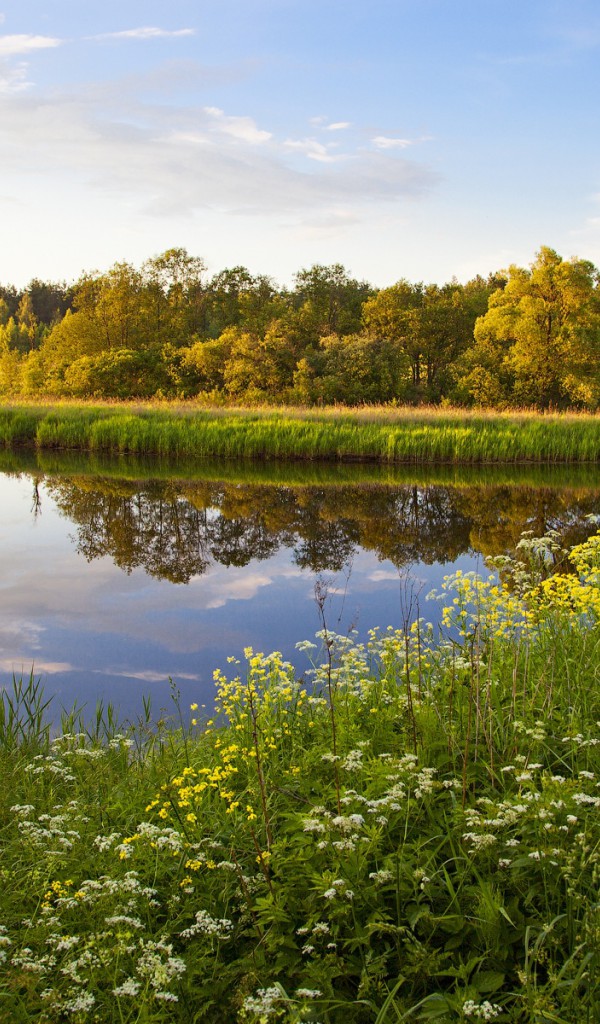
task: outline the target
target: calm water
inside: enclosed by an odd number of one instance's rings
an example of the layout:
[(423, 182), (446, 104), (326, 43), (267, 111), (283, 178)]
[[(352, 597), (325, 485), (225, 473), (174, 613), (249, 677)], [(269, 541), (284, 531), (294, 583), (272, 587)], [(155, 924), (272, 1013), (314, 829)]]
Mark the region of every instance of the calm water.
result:
[(0, 460), (0, 683), (33, 669), (60, 706), (95, 705), (98, 699), (115, 702), (124, 717), (135, 718), (142, 709), (142, 697), (150, 694), (155, 711), (169, 705), (169, 676), (176, 682), (185, 704), (193, 700), (210, 706), (213, 696), (212, 671), (251, 644), (256, 650), (280, 650), (302, 670), (308, 665), (295, 651), (295, 642), (312, 637), (320, 626), (313, 591), (318, 578), (328, 587), (326, 614), (329, 628), (341, 633), (355, 627), (363, 638), (372, 626), (402, 625), (411, 594), (425, 618), (436, 619), (437, 605), (423, 599), (454, 568), (485, 570), (485, 556), (513, 550), (524, 528), (540, 534), (550, 527), (560, 530), (567, 544), (578, 542), (595, 529), (587, 517), (600, 512), (600, 485), (595, 471), (458, 474), (454, 471), (411, 475), (377, 468), (211, 465), (172, 468), (156, 465), (3, 453)]

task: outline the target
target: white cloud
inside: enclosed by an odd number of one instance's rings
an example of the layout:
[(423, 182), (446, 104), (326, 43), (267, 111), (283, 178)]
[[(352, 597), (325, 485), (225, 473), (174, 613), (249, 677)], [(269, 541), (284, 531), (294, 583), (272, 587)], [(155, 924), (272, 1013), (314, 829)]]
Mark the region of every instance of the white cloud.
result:
[(12, 57), (29, 53), (42, 49), (52, 48), (62, 45), (60, 44), (64, 41), (58, 38), (38, 35), (17, 34), (19, 35), (10, 35), (0, 36), (0, 58)]
[(326, 130), (331, 131), (338, 131), (346, 129), (351, 127), (351, 122), (335, 122), (326, 126)]
[(223, 133), (233, 138), (252, 145), (263, 143), (272, 138), (271, 132), (258, 129), (253, 119), (249, 117), (237, 116), (227, 116), (221, 108), (211, 107), (205, 107), (203, 111), (218, 123), (218, 129)]
[(16, 65), (9, 65), (5, 62), (0, 62), (0, 95), (6, 95), (12, 93), (19, 92), (27, 88), (32, 84), (28, 79), (28, 67), (26, 63), (21, 62)]
[[(233, 579), (226, 575), (208, 582), (208, 594), (203, 606), (207, 609), (216, 609), (224, 606), (230, 601), (249, 600), (254, 599), (260, 589), (270, 586), (273, 582), (273, 576), (263, 572), (246, 572), (236, 573)], [(206, 583), (203, 579), (202, 586), (206, 589)]]
[(50, 675), (69, 672), (74, 670), (74, 666), (68, 662), (36, 661), (26, 661), (6, 658), (8, 659), (0, 659), (0, 670), (6, 672), (17, 675), (29, 676), (33, 668), (34, 677), (42, 673)]
[(103, 40), (106, 39), (124, 39), (147, 40), (160, 38), (190, 36), (195, 34), (194, 29), (188, 28), (173, 30), (167, 30), (156, 27), (147, 26), (132, 29), (102, 34), (88, 38)]
[(396, 138), (381, 135), (374, 137), (371, 141), (378, 149), (395, 149), (393, 148), (403, 149), (407, 148), (414, 144), (414, 142), (408, 139), (402, 138)]
[[(189, 217), (197, 211), (258, 215), (279, 224), (286, 217), (290, 226), (299, 222), (316, 225), (318, 230), (344, 230), (352, 217), (362, 220), (374, 201), (391, 202), (421, 194), (437, 184), (437, 177), (428, 167), (393, 150), (348, 145), (342, 154), (332, 140), (326, 144), (314, 138), (283, 138), (257, 124), (251, 116), (233, 115), (218, 107), (148, 101), (148, 73), (142, 73), (61, 92), (39, 93), (34, 89), (18, 91), (13, 80), (12, 95), (0, 104), (0, 156), (6, 191), (27, 190), (31, 204), (41, 189), (77, 190), (90, 203), (104, 199), (145, 217)], [(198, 81), (205, 73), (203, 65), (193, 64)]]
[(20, 57), (34, 52), (59, 46), (63, 43), (62, 39), (47, 36), (24, 34), (0, 36), (0, 95), (4, 96), (14, 93), (22, 92), (32, 84), (28, 79), (28, 64), (23, 61), (13, 62), (15, 57)]
[[(154, 670), (133, 670), (129, 671), (125, 669), (118, 670), (110, 667), (105, 669), (92, 669), (93, 674), (98, 674), (121, 678), (129, 678), (138, 680), (148, 683), (156, 683), (163, 684), (168, 681), (168, 674), (159, 672)], [(194, 674), (178, 672), (176, 675), (176, 680), (181, 680), (198, 682), (201, 678), (199, 674)]]
[(32, 619), (13, 615), (9, 616), (5, 612), (0, 629), (0, 651), (12, 650), (17, 646), (24, 646), (31, 649), (38, 649), (41, 644), (41, 636), (45, 630), (44, 626)]
[(284, 145), (289, 149), (298, 151), (310, 159), (318, 162), (327, 163), (332, 163), (345, 158), (331, 153), (328, 146), (324, 145), (313, 138), (306, 138), (297, 140), (289, 139), (285, 140)]

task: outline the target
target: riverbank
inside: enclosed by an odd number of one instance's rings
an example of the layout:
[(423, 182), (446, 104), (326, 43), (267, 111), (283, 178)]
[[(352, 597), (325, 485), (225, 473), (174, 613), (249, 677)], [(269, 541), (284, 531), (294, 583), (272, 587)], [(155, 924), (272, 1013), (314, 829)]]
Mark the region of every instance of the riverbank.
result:
[(219, 707), (214, 721), (193, 705), (191, 726), (177, 718), (121, 729), (108, 709), (88, 729), (68, 714), (54, 739), (44, 724), (43, 695), (33, 682), (5, 695), (0, 723), (0, 810), (4, 850), (0, 898), (1, 1012), (10, 1021), (175, 1021), (379, 1024), (401, 1021), (585, 1021), (600, 1017), (600, 916), (598, 907), (600, 772), (600, 537), (570, 551), (570, 572), (547, 577), (550, 561), (567, 559), (550, 537), (521, 546), (522, 565), (504, 565), (504, 584), (458, 573), (444, 583), (442, 636), (434, 636), (423, 621), (406, 630), (375, 632), (366, 647), (323, 629), (315, 645), (299, 645), (315, 674), (299, 681), (279, 656), (252, 652), (215, 674)]
[(0, 407), (0, 444), (6, 447), (29, 446), (45, 450), (73, 450), (183, 459), (206, 459), (211, 458), (271, 460), (372, 461), (387, 464), (453, 464), (598, 462), (600, 458), (600, 417), (581, 413), (505, 413), (429, 408), (395, 408), (371, 407), (356, 411), (337, 407), (320, 410), (219, 408), (209, 409), (190, 404), (83, 404), (63, 403), (36, 405), (13, 403)]

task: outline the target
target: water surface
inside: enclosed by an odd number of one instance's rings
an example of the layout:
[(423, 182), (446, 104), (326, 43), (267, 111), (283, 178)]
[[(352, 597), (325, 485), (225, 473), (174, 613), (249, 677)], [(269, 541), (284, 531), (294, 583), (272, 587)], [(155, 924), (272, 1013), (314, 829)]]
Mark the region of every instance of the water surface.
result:
[(94, 706), (98, 699), (115, 702), (122, 716), (134, 718), (141, 712), (143, 695), (151, 696), (155, 710), (169, 706), (169, 676), (181, 692), (183, 704), (213, 702), (212, 671), (250, 646), (263, 651), (279, 649), (302, 670), (308, 665), (295, 651), (296, 641), (312, 637), (320, 625), (314, 594), (316, 579), (327, 587), (327, 627), (341, 633), (355, 627), (363, 639), (372, 626), (399, 626), (415, 610), (435, 620), (438, 607), (424, 598), (454, 568), (486, 570), (486, 556), (513, 551), (524, 528), (538, 535), (557, 528), (568, 545), (580, 541), (595, 529), (588, 517), (600, 511), (600, 490), (594, 469), (459, 471), (455, 468), (424, 472), (382, 468), (215, 464), (167, 466), (158, 463), (25, 453), (0, 456), (0, 682), (7, 684), (13, 673), (39, 676), (57, 704)]

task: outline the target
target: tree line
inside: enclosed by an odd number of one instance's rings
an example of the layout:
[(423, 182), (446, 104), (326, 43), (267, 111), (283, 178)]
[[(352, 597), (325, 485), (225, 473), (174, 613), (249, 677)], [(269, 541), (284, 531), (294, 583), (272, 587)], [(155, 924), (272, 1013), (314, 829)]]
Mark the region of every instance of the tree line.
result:
[(350, 276), (342, 265), (315, 265), (296, 274), (291, 288), (279, 288), (269, 276), (254, 275), (240, 265), (208, 278), (204, 261), (179, 247), (147, 260), (140, 268), (121, 261), (105, 273), (88, 273), (73, 285), (34, 280), (22, 291), (0, 284), (0, 395), (96, 398), (204, 398), (215, 401), (308, 403), (443, 403), (501, 408), (516, 406), (597, 408), (600, 403), (600, 275), (593, 263), (575, 258), (565, 260), (549, 247), (542, 247), (529, 268), (515, 267), (461, 284), (454, 279), (444, 285), (400, 282), (381, 290)]

